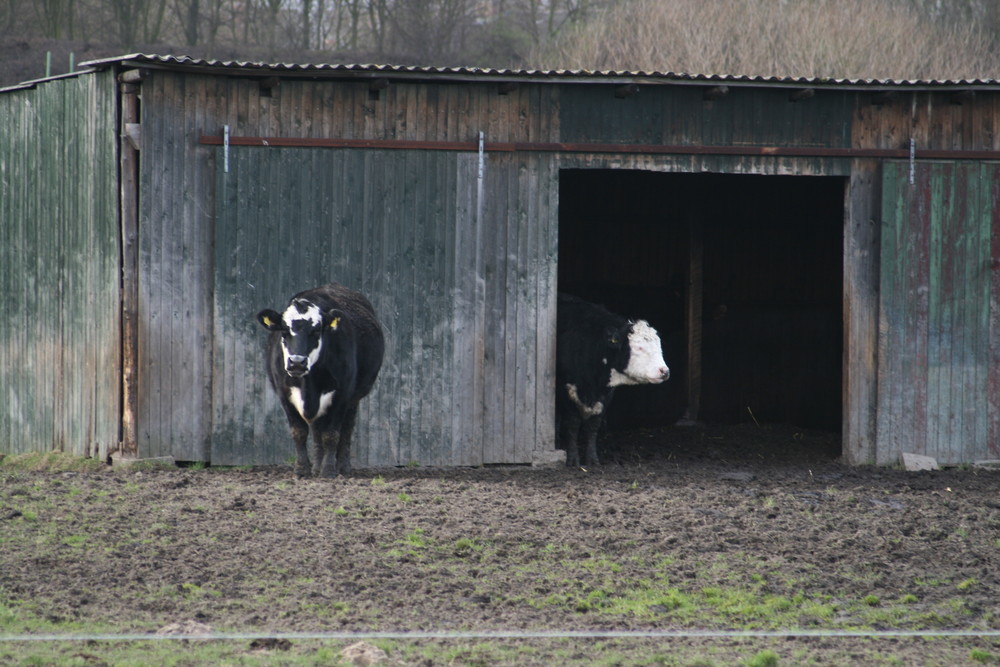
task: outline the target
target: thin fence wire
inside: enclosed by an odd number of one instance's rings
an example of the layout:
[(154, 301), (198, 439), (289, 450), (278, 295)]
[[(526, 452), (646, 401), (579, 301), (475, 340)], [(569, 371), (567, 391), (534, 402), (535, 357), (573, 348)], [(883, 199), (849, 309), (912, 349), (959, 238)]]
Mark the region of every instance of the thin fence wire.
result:
[(0, 636), (0, 642), (61, 642), (94, 641), (230, 640), (280, 639), (289, 640), (345, 640), (354, 641), (380, 639), (415, 640), (510, 640), (578, 638), (583, 639), (681, 639), (704, 638), (733, 639), (759, 638), (895, 638), (1000, 637), (1000, 630), (823, 630), (792, 629), (786, 630), (653, 630), (615, 631), (590, 630), (576, 631), (505, 631), (351, 632), (249, 633), (145, 634), (28, 634)]

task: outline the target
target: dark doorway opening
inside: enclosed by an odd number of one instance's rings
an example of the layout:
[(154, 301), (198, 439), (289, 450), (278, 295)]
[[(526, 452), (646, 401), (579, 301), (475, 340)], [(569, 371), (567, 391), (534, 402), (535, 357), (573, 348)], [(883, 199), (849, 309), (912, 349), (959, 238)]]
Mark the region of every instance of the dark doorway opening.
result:
[(672, 379), (660, 386), (621, 388), (608, 415), (608, 430), (671, 425), (688, 415), (708, 424), (775, 423), (839, 432), (841, 425), (843, 235), (845, 178), (668, 173), (627, 170), (578, 170), (560, 172), (559, 253), (559, 289), (605, 305), (626, 317), (647, 319), (660, 333)]

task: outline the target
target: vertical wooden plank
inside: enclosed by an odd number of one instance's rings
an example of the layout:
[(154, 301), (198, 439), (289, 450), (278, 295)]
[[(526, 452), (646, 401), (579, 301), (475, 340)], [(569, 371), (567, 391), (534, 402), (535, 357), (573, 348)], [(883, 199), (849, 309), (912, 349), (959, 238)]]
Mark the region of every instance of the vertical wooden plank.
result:
[(873, 463), (876, 457), (877, 440), (876, 421), (878, 400), (877, 373), (877, 356), (879, 335), (878, 318), (878, 290), (881, 229), (886, 228), (878, 223), (882, 216), (876, 210), (881, 194), (878, 163), (858, 160), (853, 163), (846, 193), (845, 215), (843, 288), (844, 308), (844, 358), (842, 368), (842, 454), (846, 462), (853, 464)]
[(514, 396), (515, 428), (510, 437), (509, 461), (519, 461), (530, 460), (534, 448), (535, 397), (534, 381), (536, 340), (535, 277), (534, 247), (532, 243), (532, 225), (536, 223), (538, 217), (533, 216), (532, 205), (534, 182), (531, 171), (532, 160), (530, 156), (520, 156), (516, 166), (518, 170), (516, 186), (517, 209), (513, 218), (515, 249), (513, 305), (516, 330), (512, 344), (515, 353), (514, 368)]
[(484, 195), (484, 224), (481, 248), (485, 286), (485, 320), (487, 324), (485, 331), (484, 380), (484, 463), (495, 463), (503, 460), (501, 451), (506, 433), (507, 397), (505, 384), (507, 380), (504, 349), (507, 334), (506, 301), (504, 292), (506, 273), (506, 214), (509, 170), (504, 168), (505, 161), (502, 156), (490, 155), (488, 159), (489, 167), (486, 172)]
[(551, 156), (539, 156), (539, 177), (536, 183), (539, 206), (538, 224), (539, 248), (536, 301), (538, 306), (536, 368), (536, 450), (547, 452), (555, 449), (555, 372), (557, 281), (559, 185), (558, 158)]
[(915, 424), (911, 414), (904, 414), (904, 410), (912, 410), (912, 401), (904, 401), (902, 396), (904, 384), (912, 380), (904, 375), (908, 359), (905, 345), (907, 338), (905, 310), (908, 298), (905, 265), (907, 236), (913, 232), (908, 226), (911, 201), (916, 196), (905, 180), (905, 165), (889, 162), (883, 166), (883, 192), (880, 303), (878, 389), (878, 448), (876, 454), (876, 463), (885, 464), (897, 460), (902, 447), (912, 450), (909, 437), (913, 429), (923, 430), (923, 425)]
[(465, 389), (454, 393), (454, 407), (452, 427), (453, 459), (457, 465), (477, 465), (483, 463), (483, 383), (484, 337), (483, 322), (480, 316), (482, 275), (480, 260), (480, 221), (477, 208), (477, 190), (478, 156), (474, 154), (458, 154), (456, 158), (456, 204), (452, 217), (455, 230), (454, 273), (456, 277), (453, 325), (455, 341), (453, 359), (455, 371), (455, 385)]
[(928, 384), (927, 375), (928, 318), (930, 293), (929, 289), (932, 234), (930, 218), (933, 201), (933, 182), (928, 171), (921, 171), (914, 186), (914, 198), (909, 199), (914, 207), (904, 229), (900, 256), (896, 258), (903, 271), (904, 287), (902, 296), (905, 301), (903, 323), (904, 333), (902, 343), (904, 366), (900, 378), (903, 382), (900, 393), (901, 411), (906, 423), (914, 425), (909, 438), (911, 447), (919, 454), (927, 451)]
[(971, 320), (976, 336), (974, 355), (975, 359), (974, 395), (976, 402), (974, 410), (975, 424), (969, 442), (969, 446), (963, 456), (963, 462), (987, 459), (990, 449), (989, 428), (990, 314), (990, 302), (992, 271), (990, 250), (992, 210), (992, 183), (994, 172), (988, 164), (970, 165), (970, 180), (974, 185), (970, 200), (973, 207), (975, 223), (971, 233), (970, 243), (974, 256), (974, 263), (970, 268), (975, 274), (976, 292), (974, 305), (975, 312)]
[(987, 429), (986, 458), (1000, 458), (1000, 167), (994, 162), (983, 167), (985, 174), (983, 190), (990, 206), (983, 222), (988, 226), (989, 242), (989, 304), (988, 327), (987, 386)]
[[(138, 357), (138, 306), (139, 292), (138, 255), (138, 152), (124, 136), (120, 141), (120, 190), (122, 254), (122, 287), (121, 291), (122, 315), (122, 427), (121, 450), (124, 455), (134, 457), (138, 455), (137, 425)], [(122, 123), (139, 123), (138, 91), (134, 84), (122, 84)]]

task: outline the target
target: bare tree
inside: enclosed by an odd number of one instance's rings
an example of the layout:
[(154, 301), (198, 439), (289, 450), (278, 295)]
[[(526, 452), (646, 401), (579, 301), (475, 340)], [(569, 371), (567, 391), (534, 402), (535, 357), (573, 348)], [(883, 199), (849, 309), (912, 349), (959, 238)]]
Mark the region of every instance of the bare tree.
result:
[(473, 0), (396, 0), (390, 13), (392, 49), (398, 53), (420, 61), (440, 63), (461, 53), (465, 45), (464, 40), (470, 21)]
[(176, 18), (184, 37), (184, 43), (188, 46), (194, 46), (199, 44), (201, 21), (200, 0), (173, 0), (172, 4)]
[(59, 39), (72, 39), (74, 35), (75, 16), (73, 0), (38, 0), (34, 5), (35, 13), (43, 35), (47, 37)]
[(140, 43), (153, 43), (159, 40), (166, 10), (166, 0), (108, 0), (118, 38), (118, 43), (122, 46), (129, 49), (133, 48)]

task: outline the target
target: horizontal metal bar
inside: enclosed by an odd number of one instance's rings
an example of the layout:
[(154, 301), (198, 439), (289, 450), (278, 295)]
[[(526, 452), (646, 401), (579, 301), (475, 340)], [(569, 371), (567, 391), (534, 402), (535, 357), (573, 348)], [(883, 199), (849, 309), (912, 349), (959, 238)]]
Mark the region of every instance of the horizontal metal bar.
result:
[(700, 629), (682, 630), (649, 629), (645, 630), (562, 630), (540, 631), (520, 630), (436, 631), (382, 631), (276, 632), (257, 631), (245, 632), (216, 632), (169, 635), (148, 633), (38, 634), (0, 635), (0, 642), (28, 642), (147, 641), (151, 642), (184, 641), (275, 639), (302, 640), (346, 640), (350, 641), (380, 639), (409, 640), (516, 640), (577, 638), (588, 639), (601, 638), (624, 639), (688, 639), (707, 638), (730, 639), (765, 638), (868, 638), (875, 639), (898, 638), (987, 638), (1000, 637), (1000, 629), (885, 630), (795, 629), (797, 628), (770, 630), (706, 630)]
[[(906, 159), (910, 157), (910, 149), (808, 147), (790, 146), (730, 146), (637, 144), (617, 143), (515, 142), (486, 142), (483, 149), (488, 152), (616, 153), (627, 154), (683, 155), (755, 156), (821, 158), (859, 158)], [(477, 152), (480, 148), (476, 142), (381, 139), (307, 138), (281, 137), (241, 137), (229, 136), (229, 146), (359, 148), (409, 150), (429, 150)], [(1000, 151), (982, 150), (952, 150), (916, 149), (916, 159), (949, 159), (1000, 160)], [(223, 136), (201, 135), (199, 142), (205, 145), (224, 145)]]

